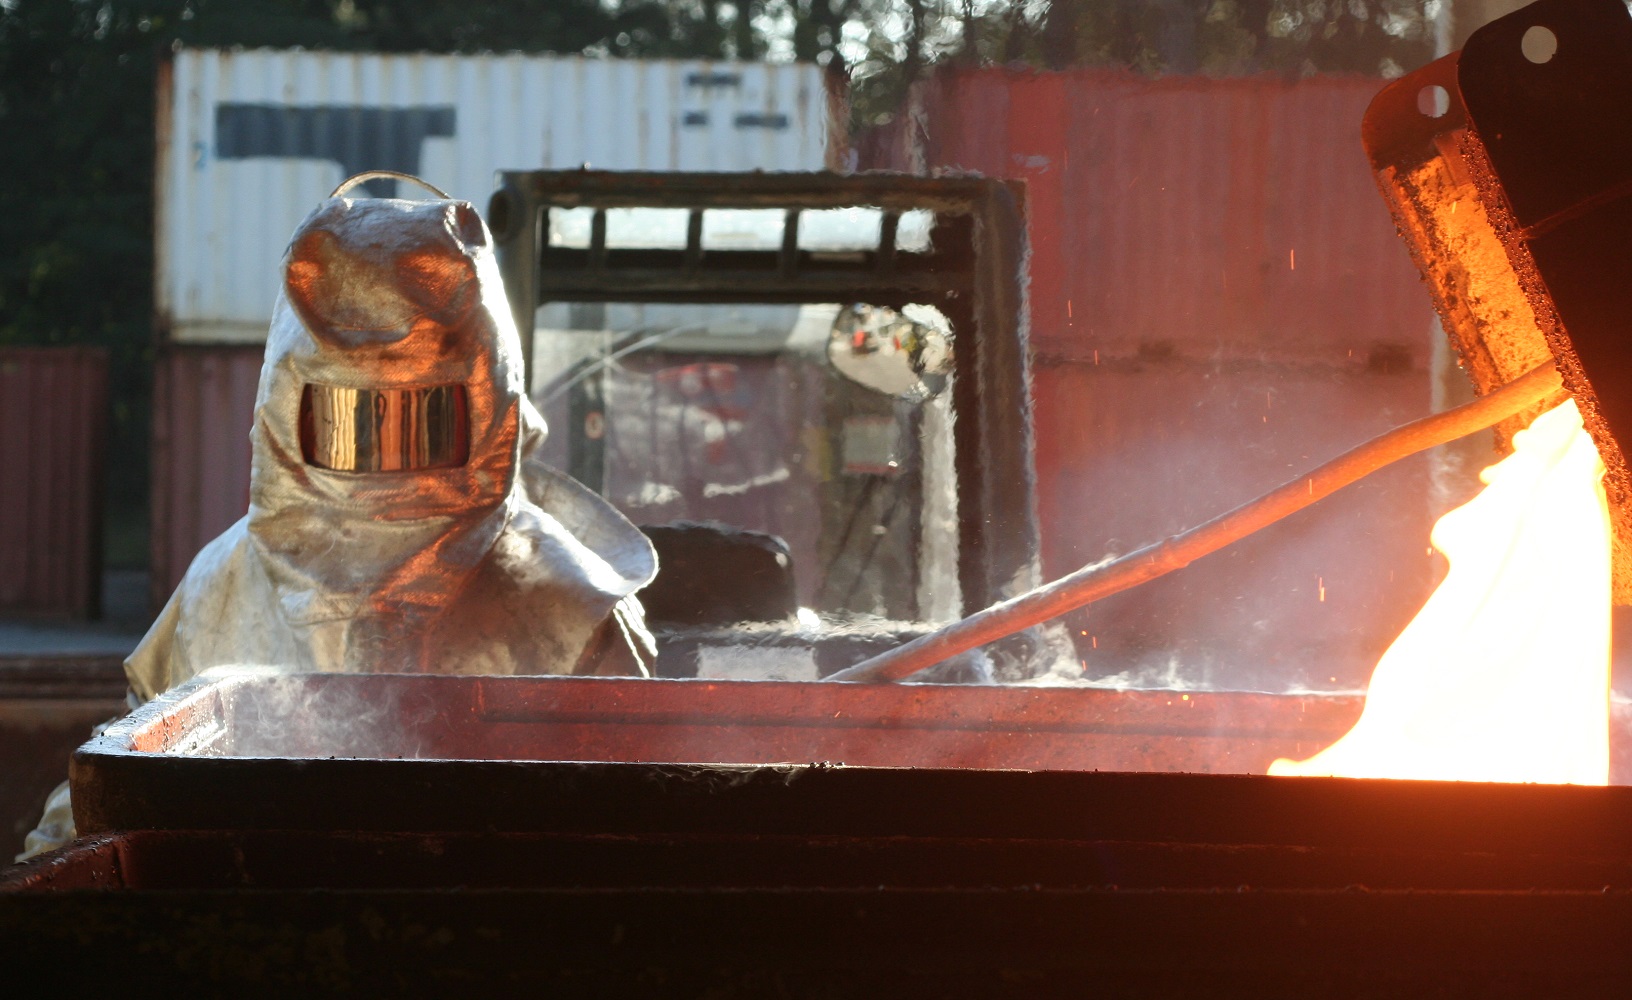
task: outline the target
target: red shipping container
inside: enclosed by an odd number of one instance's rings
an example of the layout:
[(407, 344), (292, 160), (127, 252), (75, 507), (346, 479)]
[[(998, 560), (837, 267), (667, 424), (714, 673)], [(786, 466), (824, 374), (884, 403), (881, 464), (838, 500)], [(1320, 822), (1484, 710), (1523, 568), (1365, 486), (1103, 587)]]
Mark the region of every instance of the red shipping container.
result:
[(161, 353), (156, 365), (153, 410), (151, 545), (152, 594), (155, 610), (166, 601), (198, 551), (248, 512), (250, 433), (264, 348), (260, 345), (239, 346), (171, 347)]
[(105, 446), (108, 417), (108, 359), (105, 351), (91, 348), (17, 348), (0, 348), (0, 612), (87, 619), (99, 615)]
[[(1224, 512), (1389, 427), (1429, 412), (1436, 330), (1427, 296), (1376, 190), (1360, 140), (1361, 114), (1384, 81), (1360, 77), (1151, 79), (1105, 71), (1046, 72), (950, 68), (917, 87), (912, 110), (888, 134), (869, 136), (860, 144), (874, 168), (969, 171), (1026, 181), (1030, 255), (1029, 311), (1039, 508), (1045, 576), (1056, 577), (1112, 553), (1122, 553)], [(1444, 564), (1426, 548), (1433, 518), (1474, 485), (1470, 472), (1418, 457), (1186, 570), (1068, 617), (1079, 655), (1093, 674), (1125, 674), (1135, 683), (1193, 683), (1264, 690), (1363, 687), (1377, 656), (1417, 609)]]

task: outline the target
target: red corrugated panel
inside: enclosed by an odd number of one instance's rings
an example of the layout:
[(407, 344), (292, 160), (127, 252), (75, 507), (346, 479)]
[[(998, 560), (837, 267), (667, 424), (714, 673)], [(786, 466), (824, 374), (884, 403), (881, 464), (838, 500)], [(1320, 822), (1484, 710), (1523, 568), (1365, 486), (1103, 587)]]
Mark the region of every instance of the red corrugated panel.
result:
[[(993, 69), (942, 73), (921, 88), (924, 166), (958, 169), (1027, 180), (1031, 245), (1032, 343), (1039, 352), (1071, 358), (1175, 351), (1186, 357), (1243, 356), (1292, 362), (1348, 360), (1356, 345), (1400, 344), (1422, 362), (1427, 309), (1417, 276), (1376, 192), (1359, 139), (1360, 116), (1382, 81), (1348, 77), (1149, 80), (1104, 72), (1040, 73)], [(908, 166), (904, 152), (872, 166)]]
[(160, 604), (168, 598), (198, 550), (244, 515), (248, 506), (251, 425), (263, 351), (261, 346), (221, 346), (213, 347), (171, 347), (157, 361), (153, 411), (152, 580), (154, 600)]
[(93, 618), (99, 611), (104, 452), (108, 412), (108, 363), (105, 351), (86, 348), (0, 348), (0, 611)]
[[(1111, 553), (1123, 553), (1209, 518), (1428, 408), (1431, 306), (1371, 177), (1360, 140), (1361, 114), (1384, 81), (1359, 78), (1148, 79), (1106, 72), (1044, 73), (982, 69), (943, 71), (920, 88), (910, 127), (861, 145), (882, 158), (865, 166), (968, 170), (1027, 181), (1038, 500), (1046, 576), (1055, 577)], [(1429, 460), (1418, 459), (1374, 477), (1314, 508), (1179, 573), (1069, 616), (1080, 656), (1095, 674), (1128, 672), (1146, 683), (1188, 681), (1262, 689), (1363, 686), (1376, 657), (1418, 607), (1443, 563), (1427, 553), (1432, 510)]]

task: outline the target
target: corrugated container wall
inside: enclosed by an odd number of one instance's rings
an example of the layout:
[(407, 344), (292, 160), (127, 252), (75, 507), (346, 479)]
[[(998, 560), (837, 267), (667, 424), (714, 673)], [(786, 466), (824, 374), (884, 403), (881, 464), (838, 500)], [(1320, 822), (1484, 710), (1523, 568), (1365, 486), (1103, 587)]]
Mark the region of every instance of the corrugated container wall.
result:
[[(409, 172), (484, 210), (498, 170), (578, 168), (709, 171), (822, 169), (827, 155), (828, 99), (820, 69), (810, 64), (751, 64), (499, 56), (374, 55), (317, 52), (181, 50), (161, 80), (157, 178), (157, 306), (166, 337), (181, 343), (263, 342), (276, 287), (276, 267), (293, 228), (345, 177), (371, 168)], [(395, 181), (372, 183), (375, 194), (393, 194)]]
[[(918, 88), (907, 125), (863, 139), (863, 166), (917, 170), (960, 169), (1027, 181), (1033, 393), (1045, 572), (1051, 576), (1167, 536), (1242, 503), (1397, 423), (1426, 414), (1431, 404), (1436, 338), (1430, 303), (1372, 180), (1359, 135), (1363, 111), (1384, 80), (1349, 77), (1152, 80), (1106, 72), (1042, 73), (960, 69), (940, 72)], [(1380, 652), (1420, 605), (1444, 562), (1427, 547), (1430, 524), (1479, 467), (1477, 454), (1459, 474), (1425, 457), (1402, 463), (1206, 561), (1069, 617), (1080, 658), (1092, 675), (1119, 674), (1132, 683), (1191, 683), (1270, 690), (1363, 687)]]
[[(168, 596), (199, 547), (243, 513), (247, 502), (248, 442), (259, 351), (238, 346), (263, 343), (278, 282), (278, 264), (292, 229), (346, 176), (371, 168), (410, 172), (484, 210), (499, 169), (596, 167), (653, 170), (819, 170), (831, 164), (830, 94), (815, 65), (612, 60), (511, 55), (453, 56), (185, 50), (177, 51), (159, 79), (156, 195), (156, 300), (165, 348), (156, 375), (152, 570), (155, 597)], [(371, 182), (372, 194), (396, 194), (394, 182)]]
[(99, 614), (104, 456), (108, 414), (108, 359), (105, 351), (87, 348), (0, 348), (0, 612), (86, 618)]
[(168, 598), (194, 556), (206, 544), (247, 513), (251, 450), (249, 436), (263, 352), (257, 345), (175, 345), (160, 353), (155, 370), (152, 446), (151, 575), (152, 598), (155, 608)]

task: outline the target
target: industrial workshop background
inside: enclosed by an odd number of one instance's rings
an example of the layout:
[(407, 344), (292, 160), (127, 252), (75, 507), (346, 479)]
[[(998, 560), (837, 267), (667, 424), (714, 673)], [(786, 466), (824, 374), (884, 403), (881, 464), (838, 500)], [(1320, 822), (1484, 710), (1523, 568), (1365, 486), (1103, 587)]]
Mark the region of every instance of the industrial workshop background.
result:
[[(600, 166), (621, 169), (968, 170), (1027, 182), (1039, 506), (1047, 575), (1191, 522), (1225, 497), (1245, 498), (1281, 472), (1446, 401), (1429, 304), (1378, 200), (1357, 139), (1360, 113), (1382, 80), (1414, 69), (1515, 4), (1499, 0), (798, 0), (516, 0), (454, 5), (423, 0), (11, 0), (0, 12), (0, 402), (0, 613), (96, 617), (104, 572), (147, 575), (145, 609), (167, 595), (198, 547), (240, 516), (246, 497), (249, 417), (260, 358), (254, 316), (234, 327), (176, 293), (189, 266), (211, 262), (206, 288), (265, 287), (286, 220), (246, 188), (229, 200), (198, 186), (207, 166), (268, 151), (229, 149), (225, 131), (199, 142), (185, 128), (223, 129), (228, 99), (247, 111), (234, 141), (251, 141), (254, 108), (275, 104), (278, 81), (326, 52), (357, 53), (332, 86), (357, 88), (354, 105), (449, 87), (488, 105), (488, 121), (415, 118), (425, 148), (476, 145), (465, 130), (480, 127), (494, 167)], [(1224, 669), (1236, 685), (1287, 681), (1286, 662), (1315, 658), (1338, 665), (1319, 682), (1358, 688), (1376, 653), (1416, 609), (1440, 567), (1420, 557), (1422, 532), (1457, 488), (1426, 462), (1389, 472), (1319, 515), (1263, 534), (1228, 559), (1104, 604), (1070, 622), (1081, 654), (1114, 648), (1118, 663), (1158, 671), (1176, 655), (1203, 673)], [(710, 138), (696, 155), (673, 153), (722, 85), (789, 109), (735, 119), (801, 142)], [(279, 177), (311, 175), (306, 196), (355, 167), (342, 153), (304, 150)], [(534, 122), (509, 131), (496, 103), (541, 81)], [(180, 216), (207, 210), (232, 245), (200, 244)], [(566, 139), (537, 139), (572, 107), (582, 120)], [(1216, 592), (1223, 577), (1244, 597), (1227, 607), (1186, 597)], [(640, 130), (673, 138), (616, 146), (615, 136)], [(562, 65), (581, 77), (578, 92), (561, 90)], [(453, 193), (485, 204), (479, 180)], [(1235, 660), (1210, 666), (1203, 652), (1221, 647)], [(593, 157), (583, 150), (601, 133), (615, 138)]]

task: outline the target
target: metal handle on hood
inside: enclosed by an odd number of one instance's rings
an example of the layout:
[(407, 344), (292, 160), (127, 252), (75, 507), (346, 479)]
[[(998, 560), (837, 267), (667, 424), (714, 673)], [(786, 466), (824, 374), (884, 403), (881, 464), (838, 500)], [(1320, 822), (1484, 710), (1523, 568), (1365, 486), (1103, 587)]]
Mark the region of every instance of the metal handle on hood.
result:
[(418, 177), (402, 172), (386, 170), (373, 170), (356, 174), (342, 182), (331, 194), (330, 198), (338, 197), (363, 183), (376, 179), (391, 179), (410, 182), (421, 186), (439, 198), (445, 200), (451, 200), (447, 193)]

